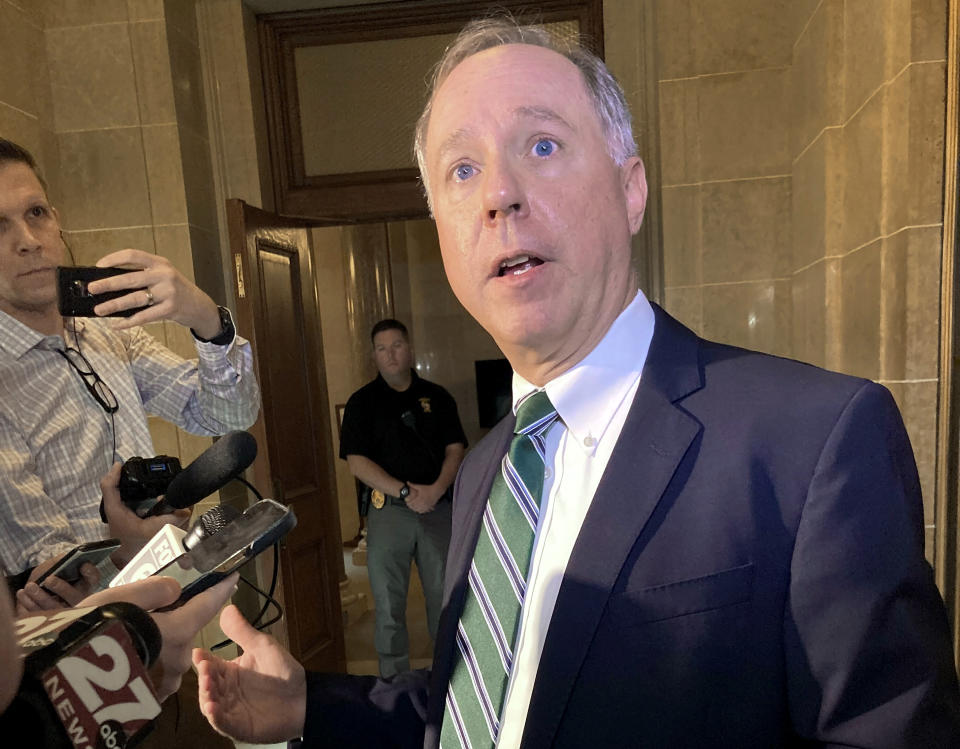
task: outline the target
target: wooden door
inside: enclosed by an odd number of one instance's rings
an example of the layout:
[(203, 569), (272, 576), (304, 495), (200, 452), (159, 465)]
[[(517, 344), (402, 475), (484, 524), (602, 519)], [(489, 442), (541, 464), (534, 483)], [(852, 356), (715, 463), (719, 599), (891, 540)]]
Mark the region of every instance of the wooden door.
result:
[(277, 216), (233, 199), (226, 201), (239, 331), (252, 343), (262, 395), (261, 417), (251, 429), (260, 447), (253, 467), (254, 483), (262, 493), (293, 507), (299, 523), (281, 544), (279, 598), (285, 610), (284, 626), (274, 632), (308, 670), (345, 671), (345, 657), (338, 583), (342, 563), (334, 461), (320, 323), (310, 249), (309, 221)]

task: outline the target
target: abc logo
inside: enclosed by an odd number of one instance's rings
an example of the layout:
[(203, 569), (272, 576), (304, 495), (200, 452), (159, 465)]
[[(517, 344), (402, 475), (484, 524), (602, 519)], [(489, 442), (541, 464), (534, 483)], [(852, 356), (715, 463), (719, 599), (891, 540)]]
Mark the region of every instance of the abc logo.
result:
[(123, 749), (127, 744), (127, 736), (119, 722), (114, 720), (109, 720), (100, 725), (98, 741), (96, 745), (98, 749)]

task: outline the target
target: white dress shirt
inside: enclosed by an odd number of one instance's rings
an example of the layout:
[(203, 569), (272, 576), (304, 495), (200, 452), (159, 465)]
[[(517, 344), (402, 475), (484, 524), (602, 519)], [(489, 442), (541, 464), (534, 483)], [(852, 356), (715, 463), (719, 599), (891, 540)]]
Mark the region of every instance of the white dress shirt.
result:
[[(565, 570), (593, 497), (620, 434), (637, 389), (653, 333), (654, 313), (644, 294), (640, 291), (616, 320), (596, 348), (572, 368), (548, 383), (544, 388), (560, 417), (547, 434), (545, 477), (531, 565), (514, 658), (514, 665), (505, 701), (497, 747), (519, 747), (545, 638)], [(513, 380), (514, 414), (520, 402), (538, 389), (515, 373)]]

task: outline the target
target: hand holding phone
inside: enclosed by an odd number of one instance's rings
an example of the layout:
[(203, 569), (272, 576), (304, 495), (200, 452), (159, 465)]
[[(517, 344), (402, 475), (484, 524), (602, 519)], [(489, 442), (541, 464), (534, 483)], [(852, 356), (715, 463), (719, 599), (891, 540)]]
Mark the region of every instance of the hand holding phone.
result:
[(35, 578), (27, 582), (25, 586), (16, 592), (16, 599), (18, 616), (75, 605), (99, 583), (100, 575), (96, 569), (91, 570), (89, 575), (81, 573), (82, 565), (89, 563), (95, 566), (112, 553), (119, 545), (117, 538), (79, 545), (57, 559), (38, 565), (42, 572), (34, 571)]
[[(60, 314), (67, 317), (97, 317), (93, 308), (104, 302), (124, 296), (140, 289), (126, 289), (95, 294), (90, 293), (88, 286), (93, 281), (133, 272), (133, 269), (105, 267), (76, 266), (78, 267), (57, 267), (58, 306)], [(106, 315), (112, 317), (129, 317), (146, 308), (142, 306), (122, 310)]]
[(88, 562), (96, 566), (121, 545), (119, 539), (112, 538), (106, 540), (81, 544), (66, 552), (34, 581), (37, 585), (41, 585), (48, 577), (54, 576), (72, 585), (80, 580), (81, 576), (80, 569), (81, 565)]

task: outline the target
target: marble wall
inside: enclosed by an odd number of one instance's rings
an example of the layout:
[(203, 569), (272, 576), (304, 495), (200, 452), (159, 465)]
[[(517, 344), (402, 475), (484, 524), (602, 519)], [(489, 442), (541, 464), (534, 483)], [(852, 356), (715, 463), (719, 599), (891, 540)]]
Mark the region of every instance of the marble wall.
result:
[(0, 78), (0, 135), (26, 147), (34, 154), (49, 184), (51, 196), (55, 198), (59, 195), (59, 159), (53, 123), (53, 107), (44, 33), (45, 16), (43, 3), (32, 0), (0, 0), (0, 59), (4, 73)]
[(893, 392), (903, 413), (917, 457), (925, 497), (928, 556), (933, 557), (933, 507), (937, 382), (945, 72), (946, 0), (658, 0), (658, 15), (666, 307), (705, 336), (801, 359), (882, 382)]
[(693, 0), (659, 0), (657, 17), (665, 307), (704, 336), (782, 355), (791, 353), (790, 254), (791, 220), (790, 118), (788, 93), (790, 70), (791, 0), (716, 2)]

